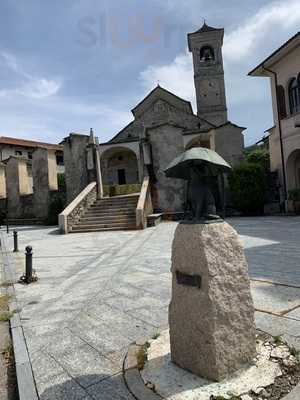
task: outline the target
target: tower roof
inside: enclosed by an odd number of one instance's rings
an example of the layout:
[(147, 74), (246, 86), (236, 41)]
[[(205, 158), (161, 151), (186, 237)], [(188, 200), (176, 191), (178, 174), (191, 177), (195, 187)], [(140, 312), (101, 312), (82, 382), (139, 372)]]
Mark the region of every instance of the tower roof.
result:
[(224, 30), (224, 28), (217, 28), (207, 25), (206, 22), (204, 22), (201, 28), (194, 32), (190, 33), (188, 33), (188, 40), (189, 50), (192, 51), (191, 47), (191, 39), (195, 39), (198, 40), (201, 34), (205, 34), (203, 36), (203, 38), (206, 38), (206, 34), (213, 33), (220, 35), (221, 35), (221, 40), (223, 40)]
[(217, 28), (207, 25), (206, 22), (204, 22), (201, 28), (194, 32), (187, 34), (189, 35), (193, 35), (199, 33), (203, 33), (217, 31), (224, 31), (224, 28)]

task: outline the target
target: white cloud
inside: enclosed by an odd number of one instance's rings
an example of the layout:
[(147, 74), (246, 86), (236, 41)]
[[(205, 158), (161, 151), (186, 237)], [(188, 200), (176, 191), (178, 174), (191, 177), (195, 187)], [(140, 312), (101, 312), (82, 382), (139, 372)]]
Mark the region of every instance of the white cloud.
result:
[(54, 79), (38, 78), (33, 76), (25, 71), (22, 65), (15, 56), (6, 52), (1, 52), (0, 54), (3, 64), (12, 71), (18, 75), (20, 83), (19, 83), (18, 87), (11, 89), (4, 89), (0, 91), (0, 97), (12, 97), (16, 95), (20, 95), (26, 97), (36, 99), (40, 99), (54, 95), (59, 91), (62, 85), (60, 78), (55, 80)]
[(21, 87), (17, 89), (16, 90), (17, 93), (30, 98), (40, 99), (54, 95), (58, 92), (61, 86), (61, 85), (60, 81), (50, 80), (48, 80), (44, 78), (40, 79), (33, 79), (26, 83)]
[(16, 73), (21, 75), (27, 78), (30, 78), (23, 70), (20, 65), (17, 61), (16, 56), (15, 58), (12, 54), (5, 52), (1, 52), (0, 54), (2, 59), (6, 65), (8, 67), (13, 71)]
[(271, 35), (275, 36), (281, 31), (290, 29), (294, 27), (298, 29), (300, 21), (300, 5), (299, 0), (290, 0), (283, 2), (272, 2), (268, 5), (262, 8), (253, 16), (245, 21), (236, 29), (227, 35), (226, 36), (224, 42), (224, 59), (229, 62), (239, 62), (252, 54), (260, 44), (266, 44), (266, 40), (270, 39)]
[[(259, 102), (267, 97), (266, 87), (269, 82), (246, 77), (248, 71), (259, 61), (272, 51), (272, 48), (266, 47), (266, 38), (268, 38), (268, 45), (274, 45), (278, 46), (287, 39), (300, 24), (300, 9), (299, 0), (291, 0), (284, 2), (274, 1), (258, 10), (256, 14), (241, 22), (237, 28), (225, 35), (223, 51), (225, 70), (227, 98), (229, 106), (241, 105), (243, 103), (253, 104)], [(159, 82), (163, 86), (186, 99), (191, 101), (195, 108), (195, 93), (193, 75), (192, 55), (186, 50), (186, 52), (177, 56), (172, 63), (164, 65), (152, 65), (146, 68), (139, 76), (146, 91), (152, 89)]]
[(141, 72), (140, 78), (145, 89), (145, 91), (150, 91), (159, 83), (163, 87), (190, 101), (195, 102), (195, 92), (193, 78), (193, 74), (192, 59), (190, 54), (187, 52), (176, 57), (174, 61), (170, 64), (159, 66), (150, 66), (145, 70)]
[(35, 101), (37, 99), (17, 97), (2, 98), (0, 93), (0, 108), (2, 111), (0, 115), (0, 135), (9, 136), (28, 138), (44, 141), (55, 142), (59, 142), (71, 132), (89, 133), (89, 128), (93, 128), (100, 141), (104, 142), (109, 139), (128, 123), (133, 119), (129, 112), (125, 112), (114, 105), (110, 106), (101, 102), (88, 102), (74, 97), (54, 96), (46, 98), (42, 101)]
[[(0, 52), (0, 67), (9, 68), (9, 74), (16, 73), (15, 87), (0, 90), (0, 107), (2, 111), (0, 117), (0, 130), (2, 135), (7, 135), (7, 131), (12, 136), (21, 137), (53, 142), (57, 142), (73, 131), (89, 134), (89, 128), (93, 127), (100, 140), (104, 142), (110, 138), (123, 127), (132, 120), (131, 112), (124, 112), (115, 103), (111, 106), (98, 101), (87, 101), (73, 97), (67, 97), (59, 93), (62, 84), (60, 79), (50, 79), (35, 77), (28, 73), (20, 62), (12, 54)], [(18, 116), (16, 119), (16, 111)]]

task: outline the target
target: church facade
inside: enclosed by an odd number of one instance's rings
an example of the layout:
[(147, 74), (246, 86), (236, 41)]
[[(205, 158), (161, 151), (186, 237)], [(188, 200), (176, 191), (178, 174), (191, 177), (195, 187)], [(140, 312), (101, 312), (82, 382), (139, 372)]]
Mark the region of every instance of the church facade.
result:
[(173, 159), (185, 150), (197, 146), (213, 149), (233, 165), (241, 160), (244, 143), (242, 132), (245, 128), (236, 125), (228, 121), (225, 90), (222, 50), (224, 30), (210, 27), (205, 24), (198, 31), (188, 34), (188, 45), (193, 57), (195, 86), (197, 102), (197, 114), (194, 113), (190, 102), (183, 99), (158, 85), (137, 105), (132, 109), (133, 121), (125, 127), (107, 143), (103, 143), (99, 146), (102, 181), (104, 185), (120, 185), (142, 183), (145, 176), (149, 176), (151, 187), (152, 202), (155, 210), (162, 212), (170, 212), (183, 211), (185, 198), (185, 182), (164, 177), (164, 170)]

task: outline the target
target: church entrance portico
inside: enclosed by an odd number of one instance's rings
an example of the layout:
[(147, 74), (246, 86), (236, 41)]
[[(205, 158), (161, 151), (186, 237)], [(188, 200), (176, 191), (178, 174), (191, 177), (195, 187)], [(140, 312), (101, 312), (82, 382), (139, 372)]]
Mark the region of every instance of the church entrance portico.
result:
[(137, 157), (134, 151), (125, 147), (117, 146), (108, 149), (101, 154), (101, 165), (103, 184), (106, 185), (118, 185), (135, 184), (139, 183), (139, 175), (138, 162)]

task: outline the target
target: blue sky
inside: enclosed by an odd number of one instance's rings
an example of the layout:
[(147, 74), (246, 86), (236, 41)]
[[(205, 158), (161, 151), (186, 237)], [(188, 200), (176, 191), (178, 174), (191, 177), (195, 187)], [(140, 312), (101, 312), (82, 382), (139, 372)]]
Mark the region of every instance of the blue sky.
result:
[(187, 52), (186, 34), (200, 28), (204, 17), (210, 25), (225, 28), (224, 47), (223, 51), (225, 67), (227, 100), (230, 120), (248, 128), (245, 134), (246, 145), (255, 142), (273, 123), (268, 79), (247, 77), (247, 73), (275, 49), (299, 30), (300, 22), (299, 0), (274, 1), (264, 0), (249, 0), (244, 2), (236, 0), (78, 0), (54, 0), (47, 2), (36, 0), (0, 0), (0, 23), (0, 134), (53, 142), (58, 142), (71, 132), (88, 133), (91, 126), (101, 141), (107, 141), (132, 119), (130, 111), (158, 82), (164, 87), (191, 101), (196, 113), (191, 54)]

